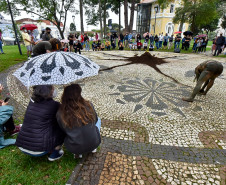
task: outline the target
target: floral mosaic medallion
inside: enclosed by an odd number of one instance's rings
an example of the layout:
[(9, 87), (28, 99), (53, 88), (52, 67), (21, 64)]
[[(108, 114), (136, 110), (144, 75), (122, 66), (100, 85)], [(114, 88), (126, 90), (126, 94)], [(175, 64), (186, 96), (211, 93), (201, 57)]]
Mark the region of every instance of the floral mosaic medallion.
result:
[(181, 101), (182, 96), (189, 96), (189, 89), (185, 86), (181, 86), (176, 84), (172, 82), (165, 82), (162, 80), (155, 80), (151, 78), (139, 79), (141, 78), (137, 78), (132, 80), (128, 79), (123, 79), (123, 83), (116, 88), (120, 92), (109, 95), (121, 95), (121, 98), (115, 100), (118, 103), (125, 104), (130, 102), (136, 105), (134, 109), (134, 113), (140, 109), (145, 108), (151, 108), (153, 114), (160, 116), (167, 115), (166, 110), (169, 109), (175, 111), (181, 115), (185, 117), (185, 116), (181, 108), (187, 106), (187, 104)]

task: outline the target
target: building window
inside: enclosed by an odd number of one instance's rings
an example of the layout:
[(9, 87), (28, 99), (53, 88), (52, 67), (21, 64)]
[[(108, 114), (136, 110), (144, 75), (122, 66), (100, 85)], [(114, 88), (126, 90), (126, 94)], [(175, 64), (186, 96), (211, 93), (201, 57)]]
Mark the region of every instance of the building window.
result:
[(174, 6), (175, 5), (171, 4), (170, 9), (170, 13), (173, 13), (174, 11)]

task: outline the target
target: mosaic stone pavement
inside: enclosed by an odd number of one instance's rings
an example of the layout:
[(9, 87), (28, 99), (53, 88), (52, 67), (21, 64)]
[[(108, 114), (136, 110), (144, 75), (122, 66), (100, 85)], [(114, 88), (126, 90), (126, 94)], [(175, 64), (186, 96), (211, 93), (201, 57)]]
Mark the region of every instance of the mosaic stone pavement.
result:
[[(135, 64), (113, 68), (113, 69), (100, 72), (98, 76), (84, 79), (79, 81), (83, 89), (83, 96), (94, 104), (97, 112), (102, 121), (101, 136), (102, 134), (102, 143), (97, 153), (88, 155), (84, 161), (80, 166), (80, 170), (72, 173), (73, 177), (68, 184), (170, 184), (220, 184), (224, 185), (226, 181), (226, 109), (226, 91), (225, 87), (226, 81), (226, 69), (220, 77), (216, 79), (215, 84), (206, 96), (197, 96), (193, 103), (183, 102), (181, 98), (189, 95), (196, 83), (193, 83), (194, 75), (194, 68), (200, 63), (209, 59), (215, 59), (209, 56), (189, 54), (181, 54), (158, 52), (152, 52), (156, 56), (165, 59), (168, 63), (158, 66), (162, 72), (178, 80), (180, 84), (175, 83), (170, 79), (162, 75), (149, 66)], [(19, 119), (23, 117), (25, 109), (29, 101), (29, 91), (11, 74), (20, 66), (16, 65), (4, 73), (0, 73), (0, 81), (6, 88), (5, 94), (9, 93), (12, 99), (11, 103), (16, 107), (16, 112), (15, 117)], [(135, 54), (141, 55), (144, 52), (114, 51), (109, 52), (88, 52), (84, 54), (98, 64), (102, 69), (125, 64), (125, 57), (131, 57)], [(55, 86), (58, 90), (58, 101), (63, 91), (63, 86)], [(226, 66), (226, 62), (224, 58), (216, 58), (220, 61)]]

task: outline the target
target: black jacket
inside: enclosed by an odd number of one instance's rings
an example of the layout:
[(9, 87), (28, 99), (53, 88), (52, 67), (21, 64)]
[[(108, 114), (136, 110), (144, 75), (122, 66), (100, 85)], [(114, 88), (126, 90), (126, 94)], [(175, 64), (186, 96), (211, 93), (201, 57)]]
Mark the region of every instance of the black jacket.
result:
[(221, 36), (217, 38), (216, 43), (218, 45), (219, 45), (223, 46), (225, 42), (225, 37), (223, 36)]
[(56, 115), (57, 111), (59, 107), (59, 103), (51, 99), (50, 100), (46, 100), (38, 103), (33, 103), (31, 100), (27, 108), (25, 115), (23, 124), (16, 141), (16, 145), (25, 149), (32, 151), (49, 151), (49, 152), (53, 151), (56, 146), (63, 144), (63, 143), (65, 136), (64, 132), (61, 130), (57, 122)]
[(81, 154), (90, 152), (97, 148), (100, 145), (101, 141), (100, 133), (98, 129), (95, 125), (97, 120), (97, 115), (94, 123), (90, 122), (86, 125), (82, 125), (82, 123), (79, 123), (83, 126), (77, 127), (69, 128), (64, 125), (61, 119), (60, 113), (58, 110), (57, 115), (57, 119), (59, 124), (61, 128), (66, 134), (65, 140), (64, 141), (64, 145), (67, 149), (69, 151), (75, 154)]

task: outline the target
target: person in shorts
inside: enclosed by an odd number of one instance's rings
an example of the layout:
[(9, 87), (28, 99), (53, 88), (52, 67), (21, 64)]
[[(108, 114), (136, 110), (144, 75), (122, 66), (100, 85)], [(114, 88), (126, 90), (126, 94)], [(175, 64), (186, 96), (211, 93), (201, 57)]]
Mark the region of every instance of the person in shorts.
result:
[(27, 49), (27, 55), (29, 60), (32, 52), (32, 44), (33, 44), (31, 40), (31, 38), (27, 32), (26, 28), (24, 26), (22, 29), (22, 35), (26, 49)]
[(70, 48), (70, 52), (74, 52), (73, 51), (74, 37), (75, 38), (73, 34), (71, 32), (70, 35), (68, 37)]

